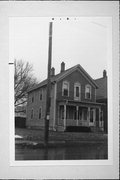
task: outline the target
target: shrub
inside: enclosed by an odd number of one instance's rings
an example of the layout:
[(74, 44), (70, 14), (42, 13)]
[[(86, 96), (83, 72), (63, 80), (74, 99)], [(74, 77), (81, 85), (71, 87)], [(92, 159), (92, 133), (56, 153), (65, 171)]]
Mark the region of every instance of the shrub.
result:
[(67, 126), (66, 129), (66, 131), (73, 132), (91, 132), (91, 128), (90, 127), (80, 126)]
[(20, 128), (25, 128), (26, 126), (26, 118), (22, 117), (15, 117), (15, 127)]

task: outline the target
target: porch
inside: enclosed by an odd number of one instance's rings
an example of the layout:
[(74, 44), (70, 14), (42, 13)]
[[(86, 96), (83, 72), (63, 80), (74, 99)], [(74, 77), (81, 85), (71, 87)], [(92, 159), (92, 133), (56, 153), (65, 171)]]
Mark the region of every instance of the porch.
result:
[(60, 102), (58, 105), (58, 118), (57, 125), (61, 127), (64, 130), (66, 130), (66, 127), (71, 126), (78, 126), (91, 127), (91, 129), (96, 128), (100, 128), (102, 131), (104, 127), (103, 117), (102, 119), (103, 114), (101, 110), (101, 108), (100, 104), (96, 103), (77, 103), (77, 104), (73, 102), (71, 103), (67, 101), (67, 103), (65, 102)]

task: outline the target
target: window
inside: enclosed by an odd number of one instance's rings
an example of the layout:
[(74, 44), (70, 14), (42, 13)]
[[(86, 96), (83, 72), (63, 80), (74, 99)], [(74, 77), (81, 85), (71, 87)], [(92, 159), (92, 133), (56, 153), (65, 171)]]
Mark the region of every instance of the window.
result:
[(75, 83), (74, 86), (74, 99), (76, 100), (80, 100), (80, 92), (81, 88), (80, 83)]
[(78, 119), (77, 118), (77, 112), (75, 108), (74, 113), (74, 120)]
[(42, 98), (42, 90), (41, 90), (39, 95), (39, 99), (42, 100), (43, 96)]
[(33, 108), (31, 111), (31, 119), (33, 119), (34, 113)]
[(66, 81), (63, 82), (62, 91), (62, 95), (65, 96), (69, 96), (69, 83)]
[(83, 120), (87, 120), (87, 109), (85, 107), (83, 110)]
[(90, 111), (90, 122), (93, 122), (94, 117), (94, 113), (92, 108)]
[(42, 108), (40, 106), (39, 111), (39, 119), (41, 119), (42, 115)]
[(64, 118), (64, 109), (61, 110), (61, 116), (63, 120)]
[(79, 109), (78, 118), (80, 120), (82, 120), (82, 109)]
[(101, 111), (100, 114), (100, 121), (103, 121), (103, 111)]
[(85, 88), (85, 98), (87, 99), (91, 99), (91, 86), (90, 85), (86, 85)]
[(32, 104), (34, 101), (34, 94), (32, 97)]
[(76, 97), (79, 97), (79, 87), (76, 87)]

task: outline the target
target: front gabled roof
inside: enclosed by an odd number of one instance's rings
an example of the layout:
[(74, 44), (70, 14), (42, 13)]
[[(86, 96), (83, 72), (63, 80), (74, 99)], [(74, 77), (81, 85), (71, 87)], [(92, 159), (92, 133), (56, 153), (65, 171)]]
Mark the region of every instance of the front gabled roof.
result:
[[(91, 84), (96, 88), (98, 88), (97, 84), (96, 83), (88, 73), (84, 70), (80, 64), (74, 66), (73, 67), (66, 70), (65, 71), (54, 76), (51, 76), (51, 83), (60, 81), (61, 80), (72, 73), (77, 70), (80, 72), (81, 72), (81, 73), (89, 82)], [(47, 83), (47, 79), (45, 79), (45, 80), (41, 82), (37, 85), (29, 89), (28, 92), (30, 92), (46, 85)]]

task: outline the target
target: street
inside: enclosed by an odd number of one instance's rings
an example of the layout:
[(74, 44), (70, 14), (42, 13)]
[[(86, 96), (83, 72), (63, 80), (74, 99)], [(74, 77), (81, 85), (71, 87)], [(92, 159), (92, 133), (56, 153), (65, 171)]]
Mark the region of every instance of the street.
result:
[(15, 131), (15, 160), (77, 160), (88, 159), (86, 160), (93, 159), (108, 159), (107, 134), (95, 133), (65, 132), (56, 132), (50, 131), (49, 134), (49, 145), (47, 150), (43, 145), (44, 139), (44, 131), (42, 130), (38, 130), (22, 128), (16, 128)]
[(15, 160), (83, 160), (88, 159), (86, 160), (93, 159), (107, 159), (107, 146), (104, 144), (81, 144), (81, 146), (72, 147), (74, 146), (67, 147), (56, 147), (48, 148), (47, 150), (44, 148), (31, 148), (27, 146), (24, 147), (20, 145), (16, 145), (15, 154)]

